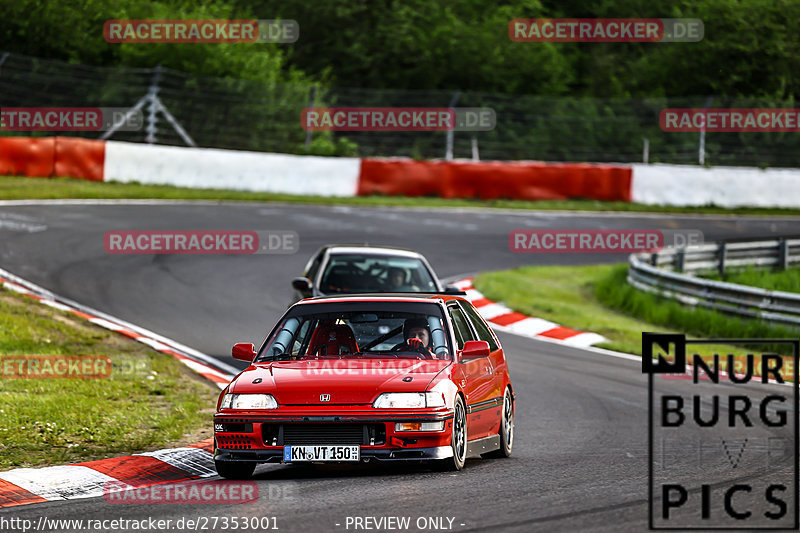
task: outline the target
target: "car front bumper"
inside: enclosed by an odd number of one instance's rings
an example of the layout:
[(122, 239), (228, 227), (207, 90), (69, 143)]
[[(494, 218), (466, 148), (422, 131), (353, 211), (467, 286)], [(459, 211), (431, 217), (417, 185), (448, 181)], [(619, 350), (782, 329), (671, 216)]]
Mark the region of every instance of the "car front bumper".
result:
[[(220, 412), (214, 416), (215, 436), (214, 457), (215, 461), (269, 463), (284, 462), (284, 445), (359, 445), (360, 461), (403, 461), (444, 459), (452, 456), (452, 450), (450, 446), (453, 412), (450, 408), (435, 411), (382, 412), (344, 412), (328, 413), (314, 412), (250, 413)], [(435, 431), (396, 431), (395, 424), (399, 422), (439, 422), (443, 422), (443, 429)]]
[[(362, 448), (360, 454), (361, 462), (376, 461), (385, 462), (398, 461), (433, 460), (444, 459), (452, 457), (452, 448), (448, 446), (437, 446), (439, 447), (378, 449)], [(230, 450), (215, 448), (214, 460), (226, 462), (283, 463), (284, 454), (283, 450)]]

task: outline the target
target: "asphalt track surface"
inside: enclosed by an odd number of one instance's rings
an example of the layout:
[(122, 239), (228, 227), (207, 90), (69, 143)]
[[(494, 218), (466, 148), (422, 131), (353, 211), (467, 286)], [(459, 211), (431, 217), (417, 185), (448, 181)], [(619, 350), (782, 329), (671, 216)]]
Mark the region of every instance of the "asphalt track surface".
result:
[[(0, 266), (52, 291), (174, 339), (235, 365), (228, 352), (237, 340), (259, 343), (292, 297), (289, 283), (316, 249), (326, 243), (365, 243), (413, 248), (427, 255), (440, 277), (451, 278), (482, 271), (532, 264), (569, 264), (625, 261), (625, 256), (601, 254), (513, 254), (508, 249), (508, 232), (514, 229), (559, 228), (640, 228), (701, 230), (707, 240), (795, 235), (800, 231), (800, 218), (649, 215), (458, 210), (428, 210), (261, 204), (145, 203), (133, 205), (0, 205)], [(640, 362), (501, 333), (517, 397), (514, 455), (508, 459), (470, 459), (461, 473), (437, 473), (420, 466), (307, 467), (263, 465), (255, 472), (261, 498), (257, 503), (234, 505), (112, 505), (99, 498), (37, 504), (1, 511), (0, 517), (86, 519), (180, 518), (274, 516), (281, 531), (366, 531), (347, 526), (347, 517), (410, 516), (413, 532), (418, 518), (452, 517), (452, 531), (640, 531), (648, 529), (647, 381)], [(300, 252), (293, 255), (107, 255), (102, 246), (106, 230), (147, 230), (293, 230), (300, 235)], [(689, 453), (670, 467), (692, 489), (691, 502), (696, 504), (701, 484), (712, 484), (714, 517), (721, 520), (719, 490), (738, 479), (757, 486), (780, 475), (789, 484), (792, 470), (790, 455), (766, 464), (745, 461), (736, 467), (691, 460)], [(773, 509), (759, 490), (736, 497), (737, 507), (759, 513)], [(789, 438), (779, 430), (749, 436), (752, 443), (762, 437)], [(719, 438), (731, 439), (737, 435), (720, 429)], [(687, 442), (696, 437), (690, 427)]]

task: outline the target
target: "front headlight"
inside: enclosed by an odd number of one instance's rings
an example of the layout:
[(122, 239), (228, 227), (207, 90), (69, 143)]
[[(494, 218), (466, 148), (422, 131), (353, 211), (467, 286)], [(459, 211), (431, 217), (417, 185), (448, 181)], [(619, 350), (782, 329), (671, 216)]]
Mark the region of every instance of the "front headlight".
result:
[(442, 393), (429, 391), (430, 392), (398, 393), (384, 393), (379, 396), (373, 404), (373, 408), (414, 408), (441, 407), (445, 406), (444, 397)]
[(274, 397), (269, 394), (226, 394), (223, 398), (221, 405), (221, 409), (236, 409), (245, 410), (268, 409), (278, 409), (278, 404)]

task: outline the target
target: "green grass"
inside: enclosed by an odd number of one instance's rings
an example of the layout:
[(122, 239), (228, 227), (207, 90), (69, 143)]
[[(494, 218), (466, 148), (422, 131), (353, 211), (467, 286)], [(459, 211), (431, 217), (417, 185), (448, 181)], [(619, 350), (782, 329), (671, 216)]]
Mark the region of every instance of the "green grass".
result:
[(10, 200), (21, 199), (156, 199), (273, 202), (288, 202), (337, 205), (447, 207), (482, 207), (512, 209), (604, 211), (680, 213), (695, 214), (779, 215), (800, 215), (800, 209), (743, 208), (739, 209), (726, 209), (712, 206), (695, 207), (653, 206), (623, 202), (603, 202), (592, 200), (539, 201), (456, 199), (447, 199), (428, 197), (411, 198), (407, 197), (381, 196), (347, 197), (338, 198), (212, 189), (196, 189), (159, 185), (153, 185), (92, 182), (84, 180), (65, 178), (32, 178), (0, 176), (0, 199)]
[(7, 370), (0, 374), (0, 470), (14, 468), (79, 462), (195, 442), (211, 436), (211, 421), (218, 389), (193, 373), (172, 357), (155, 351), (142, 344), (84, 321), (70, 314), (47, 307), (20, 295), (0, 288), (0, 359), (7, 360), (20, 355), (104, 355), (112, 360), (115, 371), (106, 379), (9, 379)]
[(605, 276), (597, 280), (595, 286), (595, 296), (607, 307), (631, 316), (636, 316), (649, 323), (675, 329), (697, 337), (760, 338), (797, 338), (800, 330), (759, 320), (736, 317), (712, 310), (685, 306), (673, 300), (640, 291), (626, 283), (627, 265), (618, 265)]
[[(598, 346), (641, 356), (641, 333), (648, 331), (671, 333), (686, 333), (689, 338), (727, 337), (732, 338), (797, 338), (798, 331), (756, 320), (744, 320), (707, 310), (685, 307), (673, 301), (636, 290), (626, 283), (627, 264), (617, 265), (564, 266), (533, 266), (504, 271), (479, 274), (474, 281), (475, 287), (489, 299), (501, 302), (518, 312), (546, 319), (571, 328), (599, 333), (610, 341)], [(724, 347), (708, 346), (699, 353), (713, 353)], [(742, 353), (737, 349), (723, 348), (733, 353)], [(785, 347), (780, 347), (779, 351), (785, 352)]]
[(637, 354), (641, 343), (641, 331), (648, 331), (648, 324), (619, 312), (611, 311), (598, 300), (594, 293), (594, 282), (607, 276), (617, 267), (613, 265), (569, 266), (533, 266), (504, 271), (484, 273), (477, 275), (474, 281), (475, 288), (491, 300), (501, 302), (513, 309), (527, 315), (543, 318), (572, 328), (599, 333), (611, 341), (603, 347)]
[(775, 271), (761, 268), (747, 267), (746, 269), (726, 272), (724, 276), (717, 274), (713, 274), (703, 275), (705, 278), (719, 280), (737, 284), (747, 285), (762, 288), (768, 290), (774, 290), (800, 293), (800, 268), (795, 267), (782, 271)]

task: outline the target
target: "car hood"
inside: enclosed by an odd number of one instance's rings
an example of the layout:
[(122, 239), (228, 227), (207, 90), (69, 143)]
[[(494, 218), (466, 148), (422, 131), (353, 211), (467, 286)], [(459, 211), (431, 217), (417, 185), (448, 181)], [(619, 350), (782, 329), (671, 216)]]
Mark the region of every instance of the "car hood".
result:
[[(273, 395), (281, 406), (302, 405), (371, 404), (381, 392), (424, 391), (434, 376), (450, 365), (452, 361), (405, 359), (334, 359), (328, 360), (281, 361), (253, 365), (240, 374), (230, 386), (229, 393), (268, 393)], [(331, 396), (326, 401), (324, 395)]]

